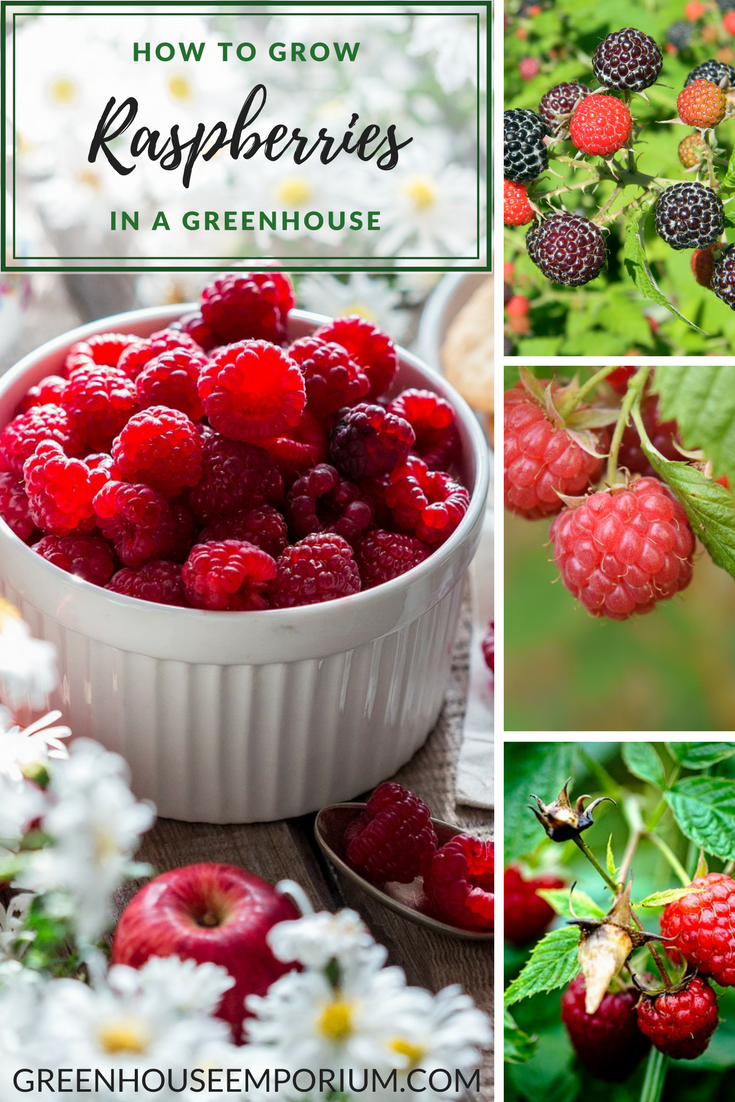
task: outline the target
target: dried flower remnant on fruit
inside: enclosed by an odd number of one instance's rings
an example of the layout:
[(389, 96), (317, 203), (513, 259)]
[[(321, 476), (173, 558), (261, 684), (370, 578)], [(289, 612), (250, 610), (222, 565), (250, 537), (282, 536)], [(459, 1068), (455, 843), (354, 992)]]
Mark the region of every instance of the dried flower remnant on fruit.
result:
[(570, 803), (568, 788), (571, 781), (569, 777), (555, 801), (548, 805), (532, 792), (529, 796), (537, 802), (537, 808), (529, 806), (544, 829), (549, 838), (556, 842), (563, 842), (579, 837), (582, 832), (593, 825), (593, 812), (600, 803), (607, 801), (616, 804), (612, 798), (605, 796), (595, 799), (585, 808), (585, 801), (590, 799), (589, 795), (579, 796), (574, 807)]

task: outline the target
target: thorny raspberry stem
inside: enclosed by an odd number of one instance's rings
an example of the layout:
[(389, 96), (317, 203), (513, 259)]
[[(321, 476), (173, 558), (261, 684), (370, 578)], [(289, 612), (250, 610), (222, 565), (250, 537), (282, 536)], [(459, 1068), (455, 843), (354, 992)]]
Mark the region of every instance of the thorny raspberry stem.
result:
[(652, 1049), (647, 1061), (645, 1077), (641, 1091), (639, 1102), (660, 1102), (663, 1092), (668, 1065), (668, 1058), (663, 1053), (656, 1049)]
[[(596, 225), (601, 226), (605, 220), (605, 216), (613, 204), (616, 198), (620, 195), (623, 190), (622, 185), (618, 185), (613, 190), (610, 196), (604, 205), (600, 209), (597, 214), (592, 220)], [(616, 213), (613, 217), (617, 217), (617, 211)]]
[(560, 415), (565, 421), (569, 416), (588, 393), (592, 390), (613, 371), (616, 367), (606, 367), (596, 373), (584, 384), (579, 388), (570, 394), (559, 410)]
[(651, 371), (651, 367), (641, 367), (629, 383), (627, 392), (615, 427), (609, 455), (607, 470), (607, 483), (612, 486), (617, 481), (617, 463), (619, 451), (624, 431), (630, 414), (636, 404), (640, 405), (640, 399)]

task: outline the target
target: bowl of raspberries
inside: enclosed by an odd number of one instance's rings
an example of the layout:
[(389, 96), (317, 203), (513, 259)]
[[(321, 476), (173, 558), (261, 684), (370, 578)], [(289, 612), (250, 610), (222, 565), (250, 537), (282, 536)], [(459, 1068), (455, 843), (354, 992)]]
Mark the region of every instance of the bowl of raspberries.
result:
[(204, 288), (199, 304), (131, 311), (75, 329), (28, 355), (0, 379), (0, 584), (38, 636), (56, 643), (61, 671), (57, 699), (76, 736), (93, 737), (127, 757), (137, 795), (155, 800), (160, 815), (192, 821), (227, 822), (262, 821), (305, 813), (372, 787), (399, 768), (420, 746), (439, 717), (468, 567), (477, 546), (488, 487), (488, 449), (473, 413), (444, 380), (364, 318), (325, 318), (295, 309), (292, 286), (280, 271), (252, 275), (238, 270), (221, 275)]

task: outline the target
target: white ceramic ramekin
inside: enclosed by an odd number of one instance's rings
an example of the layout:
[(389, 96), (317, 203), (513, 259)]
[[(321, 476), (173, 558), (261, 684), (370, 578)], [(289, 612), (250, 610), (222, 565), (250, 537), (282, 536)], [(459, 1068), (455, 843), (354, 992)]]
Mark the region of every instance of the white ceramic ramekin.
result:
[[(5, 597), (17, 605), (36, 636), (54, 642), (59, 653), (60, 686), (49, 705), (61, 708), (75, 735), (95, 738), (130, 762), (136, 795), (153, 799), (162, 817), (219, 823), (264, 821), (306, 813), (332, 802), (348, 800), (394, 773), (421, 746), (438, 718), (447, 681), (466, 573), (479, 539), (488, 487), (487, 447), (477, 420), (460, 396), (437, 374), (403, 350), (394, 391), (418, 384), (446, 396), (456, 408), (464, 455), (462, 477), (472, 494), (468, 512), (450, 540), (414, 570), (375, 589), (323, 604), (287, 610), (222, 613), (162, 606), (115, 594), (64, 573), (29, 549), (0, 519), (0, 586)], [(59, 370), (71, 344), (104, 330), (147, 335), (164, 327), (188, 308), (141, 310), (109, 317), (66, 333), (29, 354), (0, 380), (0, 426), (8, 421), (28, 387)], [(305, 335), (327, 319), (295, 310), (290, 327), (290, 339)]]

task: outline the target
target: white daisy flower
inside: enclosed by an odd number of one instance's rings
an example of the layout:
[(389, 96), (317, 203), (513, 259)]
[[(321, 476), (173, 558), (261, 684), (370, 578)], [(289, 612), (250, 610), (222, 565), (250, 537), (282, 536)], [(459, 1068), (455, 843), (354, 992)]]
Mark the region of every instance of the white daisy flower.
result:
[(279, 923), (270, 930), (267, 936), (268, 944), (277, 958), (287, 963), (295, 961), (311, 969), (322, 970), (334, 959), (343, 968), (356, 960), (367, 968), (380, 969), (387, 958), (387, 952), (384, 947), (377, 944), (357, 913), (347, 908), (333, 914), (327, 911), (308, 915), (296, 920)]
[(434, 68), (436, 79), (445, 92), (450, 93), (455, 91), (468, 81), (477, 88), (478, 80), (478, 26), (476, 18), (472, 16), (445, 14), (421, 14), (414, 17), (413, 33), (406, 51), (414, 57), (430, 53), (434, 56)]
[(152, 957), (138, 970), (116, 966), (112, 970), (115, 988), (121, 992), (136, 990), (159, 993), (164, 991), (173, 1012), (186, 1016), (200, 1015), (209, 1016), (214, 1014), (222, 997), (236, 982), (225, 968), (211, 963), (198, 964), (193, 960), (170, 956), (166, 957)]
[(48, 694), (57, 686), (56, 653), (55, 647), (49, 642), (32, 638), (29, 627), (19, 616), (16, 610), (5, 602), (0, 602), (0, 695), (5, 705), (13, 711), (18, 711), (24, 708), (39, 712), (46, 704)]
[(1, 709), (4, 714), (0, 714), (0, 772), (18, 781), (22, 780), (24, 769), (37, 763), (42, 765), (52, 758), (62, 759), (68, 757), (68, 750), (63, 741), (71, 736), (71, 729), (66, 726), (54, 726), (62, 714), (58, 711), (51, 712), (24, 728), (14, 723), (6, 710)]
[(299, 298), (306, 308), (333, 317), (340, 317), (357, 314), (388, 332), (397, 340), (401, 340), (411, 322), (407, 311), (400, 308), (401, 298), (400, 293), (392, 288), (388, 282), (378, 276), (370, 276), (364, 273), (352, 273), (345, 283), (331, 275), (320, 273), (303, 277), (299, 285)]
[(30, 823), (42, 814), (47, 805), (44, 793), (34, 785), (24, 781), (18, 781), (0, 772), (0, 861), (9, 852), (15, 852)]

